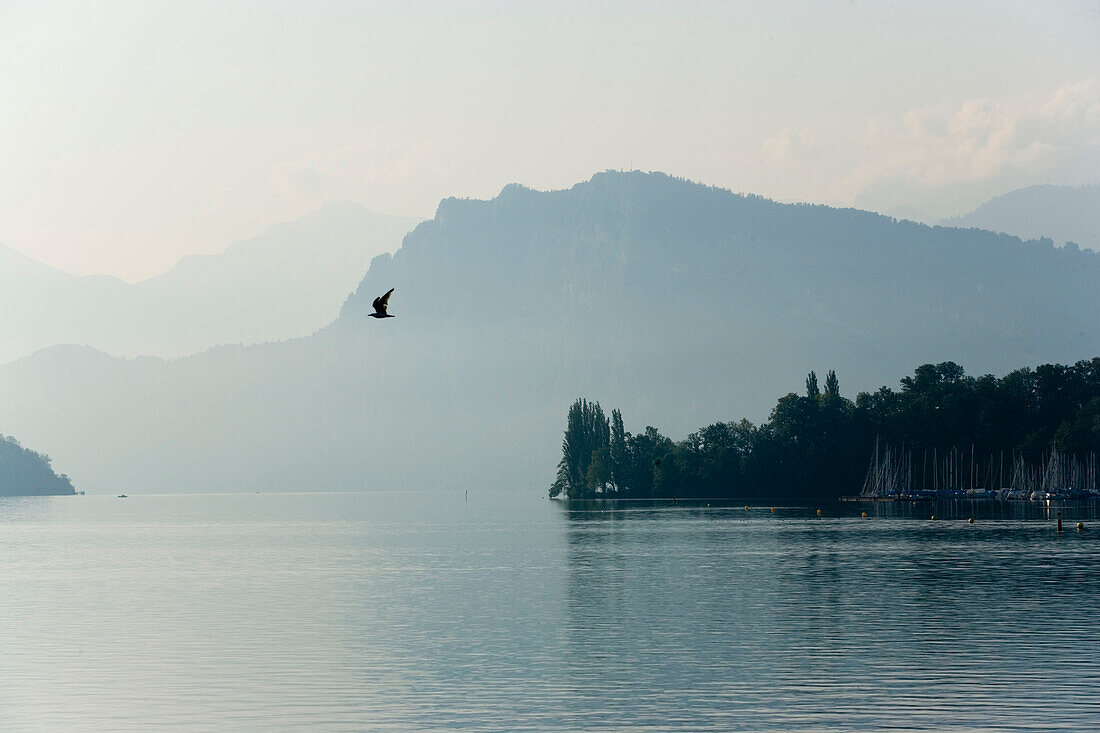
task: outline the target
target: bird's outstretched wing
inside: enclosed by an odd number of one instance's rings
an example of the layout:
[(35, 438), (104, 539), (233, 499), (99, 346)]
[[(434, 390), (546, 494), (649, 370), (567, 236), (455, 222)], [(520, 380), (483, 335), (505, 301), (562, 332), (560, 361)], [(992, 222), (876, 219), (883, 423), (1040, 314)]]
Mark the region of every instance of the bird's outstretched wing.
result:
[(376, 312), (382, 314), (386, 314), (388, 304), (388, 300), (394, 289), (392, 288), (381, 296), (374, 299), (372, 306)]

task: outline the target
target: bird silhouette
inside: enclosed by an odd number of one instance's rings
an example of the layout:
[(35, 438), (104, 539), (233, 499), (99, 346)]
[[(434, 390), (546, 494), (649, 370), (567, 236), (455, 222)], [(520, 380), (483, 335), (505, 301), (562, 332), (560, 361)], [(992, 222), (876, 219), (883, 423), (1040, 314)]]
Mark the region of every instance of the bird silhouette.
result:
[(388, 314), (387, 310), (388, 300), (394, 289), (392, 288), (381, 296), (374, 299), (373, 303), (374, 313), (367, 314), (369, 317), (378, 318), (389, 318), (395, 316)]

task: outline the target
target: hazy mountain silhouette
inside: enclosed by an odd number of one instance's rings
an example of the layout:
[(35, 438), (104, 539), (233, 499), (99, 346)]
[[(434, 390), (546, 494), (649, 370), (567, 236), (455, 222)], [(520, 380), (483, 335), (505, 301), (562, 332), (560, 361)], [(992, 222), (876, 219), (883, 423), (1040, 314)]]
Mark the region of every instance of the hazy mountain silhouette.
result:
[(968, 214), (943, 220), (942, 224), (948, 226), (973, 227), (1006, 233), (1025, 238), (1049, 237), (1059, 246), (1071, 241), (1090, 250), (1100, 251), (1100, 183), (1086, 186), (1037, 185), (1015, 190), (990, 200)]
[[(775, 203), (656, 174), (604, 173), (564, 191), (538, 192), (512, 184), (490, 201), (445, 199), (434, 217), (409, 233), (398, 253), (378, 256), (332, 326), (307, 338), (248, 347), (222, 347), (174, 361), (112, 359), (89, 349), (60, 346), (0, 368), (0, 428), (45, 446), (79, 485), (93, 491), (511, 487), (535, 491), (551, 479), (560, 449), (562, 413), (577, 396), (590, 396), (651, 420), (676, 437), (716, 419), (763, 419), (780, 394), (801, 390), (807, 370), (836, 368), (844, 395), (890, 383), (919, 363), (954, 360), (978, 375), (1048, 361), (1065, 363), (1096, 355), (1100, 330), (1100, 256), (978, 230), (930, 227), (857, 210)], [(368, 319), (372, 300), (393, 286), (389, 320)]]
[(350, 202), (331, 202), (301, 219), (269, 227), (263, 234), (234, 244), (221, 254), (183, 257), (169, 272), (134, 285), (106, 276), (76, 277), (46, 266), (0, 245), (0, 306), (6, 316), (0, 321), (0, 363), (45, 347), (65, 343), (87, 344), (120, 356), (148, 354), (170, 357), (197, 352), (220, 343), (252, 343), (307, 334), (327, 324), (342, 300), (355, 286), (373, 256), (396, 247), (418, 220), (374, 213)]

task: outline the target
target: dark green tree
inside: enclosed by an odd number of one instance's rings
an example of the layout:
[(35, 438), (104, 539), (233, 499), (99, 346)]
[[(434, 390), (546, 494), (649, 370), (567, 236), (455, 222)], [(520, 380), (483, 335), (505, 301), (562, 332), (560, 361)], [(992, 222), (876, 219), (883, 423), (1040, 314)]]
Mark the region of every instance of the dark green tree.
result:
[(806, 397), (816, 400), (821, 394), (816, 374), (814, 371), (810, 371), (806, 379)]
[(563, 456), (559, 463), (557, 476), (550, 490), (550, 496), (555, 497), (565, 493), (572, 499), (581, 498), (594, 494), (598, 487), (589, 483), (589, 468), (596, 452), (609, 447), (610, 439), (609, 423), (599, 403), (578, 399), (569, 409), (565, 434), (563, 440)]
[(923, 364), (902, 380), (899, 392), (886, 387), (859, 394), (854, 403), (841, 396), (835, 371), (827, 372), (824, 395), (817, 391), (815, 372), (808, 373), (805, 397), (792, 393), (779, 399), (767, 423), (757, 427), (748, 422), (711, 424), (674, 443), (651, 426), (637, 436), (624, 431), (621, 414), (614, 409), (610, 427), (598, 404), (579, 400), (570, 408), (562, 461), (551, 495), (567, 492), (570, 498), (613, 495), (626, 498), (675, 497), (826, 499), (859, 491), (877, 438), (907, 453), (912, 488), (1004, 487), (1006, 459), (1022, 458), (1034, 466), (1055, 450), (1085, 466), (1095, 466), (1100, 447), (1100, 357), (1071, 365), (1046, 365), (1016, 370), (999, 379), (991, 375), (971, 377), (956, 363)]
[(612, 413), (610, 440), (611, 479), (616, 492), (620, 492), (627, 483), (629, 464), (629, 457), (627, 444), (628, 434), (625, 430), (621, 412), (615, 408)]

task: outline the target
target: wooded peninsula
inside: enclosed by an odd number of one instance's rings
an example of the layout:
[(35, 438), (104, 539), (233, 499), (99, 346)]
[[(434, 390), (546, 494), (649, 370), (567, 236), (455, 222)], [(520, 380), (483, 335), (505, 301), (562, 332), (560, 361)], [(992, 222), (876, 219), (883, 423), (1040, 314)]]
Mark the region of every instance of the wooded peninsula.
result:
[(50, 456), (22, 447), (14, 437), (0, 435), (0, 496), (69, 495), (77, 493), (66, 474), (57, 475), (52, 468)]
[(837, 374), (830, 369), (821, 387), (814, 371), (806, 377), (804, 395), (791, 393), (779, 399), (766, 423), (717, 422), (674, 442), (648, 425), (639, 435), (626, 432), (621, 413), (613, 409), (609, 420), (598, 402), (579, 399), (569, 408), (561, 458), (549, 497), (588, 498), (735, 498), (781, 500), (835, 499), (847, 495), (912, 497), (958, 495), (1019, 498), (1040, 494), (1082, 498), (1100, 495), (1096, 455), (1100, 450), (1100, 361), (1100, 356), (1071, 365), (1050, 364), (1016, 370), (1002, 377), (969, 377), (957, 363), (924, 364), (900, 381), (900, 388), (858, 393), (854, 401), (841, 396)]

